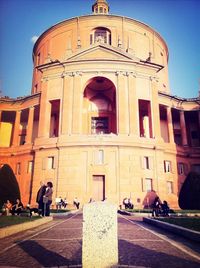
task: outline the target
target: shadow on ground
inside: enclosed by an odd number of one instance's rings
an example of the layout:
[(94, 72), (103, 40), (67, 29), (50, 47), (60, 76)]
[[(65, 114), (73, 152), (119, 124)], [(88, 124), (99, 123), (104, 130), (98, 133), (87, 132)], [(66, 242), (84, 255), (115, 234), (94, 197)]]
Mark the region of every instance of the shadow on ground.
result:
[(188, 260), (184, 259), (184, 255), (183, 258), (182, 258), (175, 256), (176, 252), (171, 252), (171, 254), (170, 255), (163, 252), (162, 253), (162, 248), (159, 250), (153, 249), (153, 247), (150, 243), (149, 247), (151, 248), (152, 246), (152, 249), (147, 248), (137, 244), (134, 242), (130, 243), (125, 240), (119, 240), (119, 261), (120, 265), (130, 265), (155, 268), (160, 268), (158, 267), (167, 268), (184, 268), (182, 267), (199, 268), (200, 266), (200, 262), (193, 260)]

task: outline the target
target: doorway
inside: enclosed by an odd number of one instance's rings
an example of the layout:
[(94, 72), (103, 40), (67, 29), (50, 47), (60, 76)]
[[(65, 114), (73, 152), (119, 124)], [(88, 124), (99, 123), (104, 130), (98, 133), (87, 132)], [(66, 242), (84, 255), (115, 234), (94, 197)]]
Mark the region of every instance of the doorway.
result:
[(105, 176), (103, 175), (93, 175), (93, 199), (96, 201), (101, 201), (105, 200)]

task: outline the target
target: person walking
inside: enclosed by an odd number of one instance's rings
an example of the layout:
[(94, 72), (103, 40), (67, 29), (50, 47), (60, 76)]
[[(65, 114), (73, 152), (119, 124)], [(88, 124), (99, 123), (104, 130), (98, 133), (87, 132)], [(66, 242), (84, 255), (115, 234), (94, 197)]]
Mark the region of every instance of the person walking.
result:
[(37, 193), (36, 201), (38, 204), (38, 214), (44, 216), (44, 206), (43, 197), (45, 194), (46, 190), (46, 186), (44, 182), (42, 180), (40, 183), (40, 187)]

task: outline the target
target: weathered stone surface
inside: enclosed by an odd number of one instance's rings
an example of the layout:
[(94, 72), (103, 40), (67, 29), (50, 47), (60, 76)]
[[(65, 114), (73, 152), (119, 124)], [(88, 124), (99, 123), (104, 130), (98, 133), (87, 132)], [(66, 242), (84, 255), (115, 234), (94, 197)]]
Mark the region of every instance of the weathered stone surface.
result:
[(82, 262), (83, 268), (88, 268), (92, 267), (99, 268), (113, 267), (117, 266), (118, 262), (118, 250), (117, 227), (117, 206), (106, 202), (93, 202), (95, 203), (86, 204), (83, 209), (83, 234), (82, 257)]

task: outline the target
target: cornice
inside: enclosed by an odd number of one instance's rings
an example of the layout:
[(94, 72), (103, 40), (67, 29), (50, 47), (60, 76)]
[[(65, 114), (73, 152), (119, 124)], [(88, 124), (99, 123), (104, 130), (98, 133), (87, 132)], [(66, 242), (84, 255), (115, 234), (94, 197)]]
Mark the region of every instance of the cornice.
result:
[(195, 102), (200, 105), (200, 96), (195, 98), (182, 98), (178, 96), (174, 95), (170, 95), (170, 94), (159, 91), (158, 93), (159, 95), (170, 99), (171, 101), (172, 99), (177, 101), (180, 102)]
[(39, 92), (40, 93), (36, 93), (31, 95), (20, 97), (15, 98), (11, 98), (7, 96), (0, 97), (0, 103), (16, 103), (20, 102), (19, 103), (27, 101), (35, 98), (40, 97), (41, 93)]

